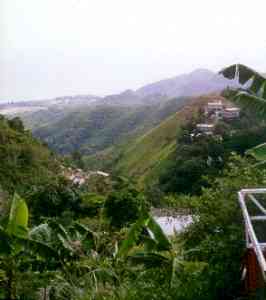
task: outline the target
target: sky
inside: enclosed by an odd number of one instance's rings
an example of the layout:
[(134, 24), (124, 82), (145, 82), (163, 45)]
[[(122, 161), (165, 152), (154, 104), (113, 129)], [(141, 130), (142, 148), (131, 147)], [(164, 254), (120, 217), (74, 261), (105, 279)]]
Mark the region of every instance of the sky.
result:
[(230, 64), (240, 62), (261, 71), (266, 71), (266, 38), (265, 34), (266, 22), (265, 14), (266, 8), (265, 0), (115, 0), (0, 0), (0, 100), (22, 100), (45, 99), (64, 95), (93, 94), (101, 96), (120, 92), (126, 89), (134, 89), (152, 82), (192, 71), (198, 68), (206, 68), (216, 71)]

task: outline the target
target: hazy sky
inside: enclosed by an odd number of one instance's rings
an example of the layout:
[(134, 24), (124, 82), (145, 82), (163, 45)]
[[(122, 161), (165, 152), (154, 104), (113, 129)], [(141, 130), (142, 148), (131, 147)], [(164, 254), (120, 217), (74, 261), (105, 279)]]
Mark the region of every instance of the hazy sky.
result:
[(90, 93), (100, 95), (115, 93), (128, 88), (134, 89), (151, 82), (191, 71), (196, 68), (209, 68), (216, 71), (230, 63), (241, 62), (262, 71), (266, 71), (266, 38), (265, 34), (266, 22), (265, 14), (266, 8), (266, 0), (64, 0), (0, 0), (0, 99), (42, 99), (61, 95), (82, 94)]

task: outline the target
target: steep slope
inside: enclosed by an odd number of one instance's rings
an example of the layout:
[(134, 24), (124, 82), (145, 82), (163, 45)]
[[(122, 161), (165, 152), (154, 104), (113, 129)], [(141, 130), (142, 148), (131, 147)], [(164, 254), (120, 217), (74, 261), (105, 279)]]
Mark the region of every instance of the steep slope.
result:
[(18, 119), (8, 120), (0, 116), (0, 162), (1, 160), (0, 169), (0, 187), (4, 188), (5, 190), (10, 191), (25, 189), (31, 190), (36, 184), (52, 179), (53, 175), (55, 175), (59, 167), (54, 155), (48, 149), (35, 139), (31, 135), (28, 131), (24, 131), (22, 123)]
[(167, 164), (167, 160), (171, 159), (171, 155), (173, 155), (176, 148), (176, 139), (181, 126), (193, 117), (203, 105), (214, 98), (217, 99), (224, 99), (220, 96), (216, 95), (211, 95), (207, 96), (203, 96), (196, 98), (191, 98), (189, 103), (184, 107), (158, 125), (147, 133), (133, 141), (124, 147), (121, 152), (115, 168), (115, 171), (135, 178), (140, 185), (146, 182), (150, 182), (156, 180), (157, 176)]

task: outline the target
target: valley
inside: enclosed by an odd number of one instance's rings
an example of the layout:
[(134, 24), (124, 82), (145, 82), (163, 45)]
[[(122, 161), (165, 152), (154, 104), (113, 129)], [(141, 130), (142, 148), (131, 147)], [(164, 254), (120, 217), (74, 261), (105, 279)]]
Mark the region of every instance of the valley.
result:
[(46, 143), (55, 151), (61, 154), (69, 154), (77, 150), (86, 155), (93, 155), (102, 151), (108, 151), (108, 148), (114, 145), (125, 143), (131, 139), (134, 139), (146, 133), (176, 112), (189, 102), (191, 97), (212, 92), (218, 92), (229, 86), (238, 86), (234, 80), (229, 80), (208, 70), (201, 69), (196, 70), (189, 74), (185, 74), (144, 86), (135, 91), (128, 90), (116, 95), (111, 95), (104, 97), (85, 95), (60, 97), (53, 99), (34, 101), (13, 102), (5, 103), (0, 105), (0, 113), (11, 117), (18, 116), (22, 119), (26, 127), (32, 130), (34, 136), (40, 139)]
[(242, 292), (240, 268), (243, 264), (242, 256), (245, 251), (241, 211), (236, 200), (237, 192), (244, 187), (262, 187), (265, 183), (265, 171), (253, 165), (264, 166), (266, 131), (264, 119), (246, 102), (234, 99), (250, 92), (235, 80), (227, 80), (206, 70), (199, 70), (194, 72), (148, 85), (135, 91), (128, 90), (120, 94), (103, 97), (89, 96), (70, 96), (47, 100), (0, 104), (0, 210), (0, 299), (26, 299), (39, 300), (48, 297), (52, 300), (68, 299), (75, 300), (128, 300), (151, 299), (151, 294), (162, 300), (184, 299), (189, 300), (237, 299)]

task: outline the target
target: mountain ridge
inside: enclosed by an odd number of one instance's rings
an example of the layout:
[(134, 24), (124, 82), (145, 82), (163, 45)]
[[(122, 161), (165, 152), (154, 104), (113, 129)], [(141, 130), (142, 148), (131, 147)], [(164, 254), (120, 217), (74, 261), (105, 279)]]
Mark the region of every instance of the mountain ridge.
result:
[(21, 105), (25, 106), (27, 103), (33, 106), (35, 105), (60, 101), (76, 101), (81, 100), (85, 101), (97, 100), (102, 101), (103, 104), (112, 104), (116, 105), (120, 104), (123, 105), (126, 99), (128, 99), (127, 104), (143, 104), (148, 97), (152, 96), (154, 97), (167, 98), (183, 96), (198, 96), (201, 94), (207, 94), (213, 92), (218, 92), (230, 85), (234, 86), (237, 85), (236, 81), (227, 79), (220, 75), (208, 69), (200, 68), (187, 73), (180, 74), (173, 77), (169, 77), (161, 80), (146, 84), (134, 90), (132, 89), (128, 89), (116, 94), (110, 94), (102, 97), (100, 96), (89, 94), (82, 94), (62, 96), (47, 99), (33, 100), (25, 100), (13, 102), (9, 100), (9, 103), (0, 102), (0, 114), (1, 112), (1, 106), (11, 104), (10, 101), (14, 105)]

